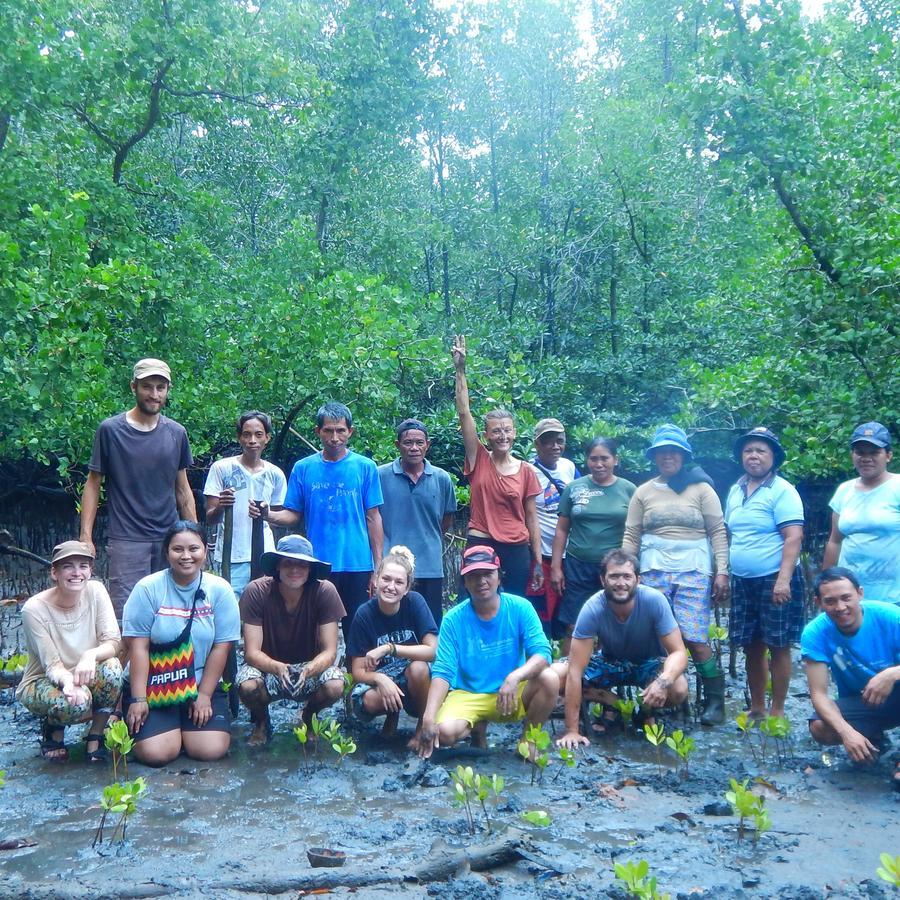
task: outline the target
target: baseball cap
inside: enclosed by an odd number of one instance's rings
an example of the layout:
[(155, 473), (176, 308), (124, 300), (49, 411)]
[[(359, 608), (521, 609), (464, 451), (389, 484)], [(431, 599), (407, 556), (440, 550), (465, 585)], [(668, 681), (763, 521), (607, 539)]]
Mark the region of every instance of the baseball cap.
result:
[(858, 442), (866, 442), (880, 448), (890, 449), (892, 445), (891, 435), (887, 428), (880, 423), (874, 421), (861, 424), (854, 430), (851, 439), (851, 446)]
[(86, 557), (92, 560), (96, 558), (94, 553), (87, 543), (75, 540), (69, 540), (56, 545), (53, 549), (50, 563), (54, 565), (68, 558), (77, 556)]
[(497, 570), (501, 568), (500, 559), (494, 548), (486, 545), (473, 545), (465, 550), (463, 554), (460, 575), (464, 575), (477, 570)]
[(565, 434), (565, 427), (557, 418), (543, 418), (535, 425), (534, 434), (534, 439), (536, 440), (546, 433), (551, 432), (557, 432)]
[(171, 374), (169, 366), (163, 361), (155, 358), (145, 358), (140, 360), (135, 364), (133, 372), (133, 379), (135, 381), (155, 375), (161, 376), (171, 383)]

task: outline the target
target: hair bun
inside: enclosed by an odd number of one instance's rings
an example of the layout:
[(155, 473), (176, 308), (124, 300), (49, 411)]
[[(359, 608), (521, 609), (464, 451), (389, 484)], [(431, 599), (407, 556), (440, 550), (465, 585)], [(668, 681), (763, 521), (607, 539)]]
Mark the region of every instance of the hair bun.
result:
[(410, 568), (414, 568), (415, 562), (415, 556), (409, 548), (403, 545), (397, 545), (390, 548), (387, 556), (397, 556), (407, 561)]

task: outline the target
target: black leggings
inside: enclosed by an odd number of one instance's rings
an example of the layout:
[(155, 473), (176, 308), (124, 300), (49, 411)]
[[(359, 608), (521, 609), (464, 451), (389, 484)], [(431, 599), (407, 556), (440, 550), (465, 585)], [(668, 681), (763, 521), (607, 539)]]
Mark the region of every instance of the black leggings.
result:
[(531, 571), (531, 559), (530, 546), (527, 542), (515, 544), (502, 543), (489, 538), (470, 534), (467, 537), (466, 548), (477, 545), (484, 545), (493, 547), (500, 559), (501, 565), (501, 589), (507, 593), (525, 597)]

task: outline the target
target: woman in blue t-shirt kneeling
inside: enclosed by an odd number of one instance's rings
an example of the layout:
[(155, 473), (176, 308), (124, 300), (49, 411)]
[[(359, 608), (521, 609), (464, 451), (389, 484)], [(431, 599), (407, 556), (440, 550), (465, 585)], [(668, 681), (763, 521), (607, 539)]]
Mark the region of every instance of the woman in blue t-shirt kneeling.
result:
[(429, 663), (435, 659), (438, 631), (433, 616), (421, 594), (410, 590), (414, 577), (414, 556), (408, 548), (395, 545), (382, 560), (375, 573), (375, 596), (360, 607), (353, 620), (347, 644), (347, 655), (352, 659), (351, 672), (357, 684), (352, 693), (353, 709), (360, 718), (367, 719), (380, 715), (387, 715), (382, 733), (389, 736), (395, 732), (401, 708), (418, 719), (417, 733), (425, 706), (431, 680)]

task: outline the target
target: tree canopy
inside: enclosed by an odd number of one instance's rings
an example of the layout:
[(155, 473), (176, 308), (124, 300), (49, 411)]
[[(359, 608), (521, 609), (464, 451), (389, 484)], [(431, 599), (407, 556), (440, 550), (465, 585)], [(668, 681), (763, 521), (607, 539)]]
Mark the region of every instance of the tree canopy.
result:
[(670, 419), (687, 428), (701, 452), (725, 455), (737, 431), (763, 422), (782, 434), (794, 477), (825, 477), (848, 467), (846, 442), (855, 423), (878, 418), (900, 438), (897, 313), (900, 289), (899, 18), (893, 4), (834, 0), (817, 19), (804, 18), (799, 3), (740, 0), (495, 0), (491, 3), (403, 0), (0, 0), (6, 32), (0, 51), (0, 326), (3, 338), (0, 457), (38, 481), (78, 482), (98, 420), (124, 408), (131, 365), (141, 356), (161, 356), (173, 367), (172, 415), (185, 424), (200, 458), (223, 450), (242, 409), (263, 408), (276, 419), (278, 459), (303, 454), (315, 410), (325, 398), (346, 401), (358, 419), (357, 447), (388, 458), (394, 422), (411, 413), (427, 421), (436, 434), (438, 458), (456, 458), (449, 336), (469, 335), (474, 408), (509, 404), (520, 418), (520, 436), (542, 415), (559, 416), (577, 439), (604, 432), (622, 439), (635, 460), (653, 426)]

